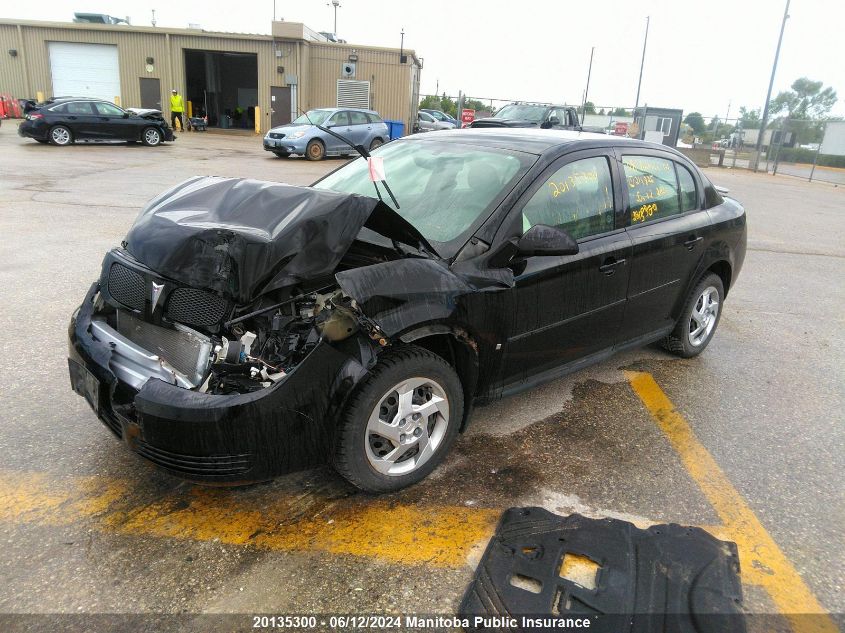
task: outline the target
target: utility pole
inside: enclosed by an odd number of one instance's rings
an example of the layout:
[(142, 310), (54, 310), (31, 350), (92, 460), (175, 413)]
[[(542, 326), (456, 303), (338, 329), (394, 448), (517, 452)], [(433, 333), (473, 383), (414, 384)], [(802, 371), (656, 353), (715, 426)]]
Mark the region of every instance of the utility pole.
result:
[(790, 0), (786, 0), (785, 8), (773, 65), (769, 84), (761, 121), (761, 125), (755, 149), (755, 161), (754, 172), (758, 171), (760, 154), (769, 114), (769, 107), (781, 46), (786, 22), (789, 17), (788, 10), (789, 10)]
[(642, 76), (643, 72), (647, 41), (650, 22), (650, 16), (647, 16), (647, 22), (643, 46), (641, 65), (639, 76), (637, 92), (634, 111), (633, 115), (636, 117), (636, 109), (638, 108), (640, 95)]
[(581, 122), (583, 126), (586, 114), (586, 105), (591, 75), (591, 69), (593, 60), (594, 52), (595, 47), (592, 47), (591, 50), (590, 63), (589, 61), (588, 73), (582, 108), (582, 120)]
[(155, 9), (152, 9), (152, 15), (151, 24), (154, 28), (156, 26), (155, 11)]

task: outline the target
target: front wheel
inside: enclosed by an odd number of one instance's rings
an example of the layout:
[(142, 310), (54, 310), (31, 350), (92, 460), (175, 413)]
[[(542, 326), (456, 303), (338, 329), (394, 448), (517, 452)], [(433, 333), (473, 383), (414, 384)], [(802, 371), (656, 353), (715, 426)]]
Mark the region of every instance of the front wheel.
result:
[(69, 128), (61, 125), (57, 125), (50, 130), (49, 137), (49, 143), (59, 146), (65, 146), (73, 143), (73, 136)]
[(386, 492), (398, 490), (418, 482), (431, 473), (447, 454), (456, 438), (464, 410), (463, 390), (456, 371), (442, 358), (415, 345), (385, 352), (367, 378), (352, 396), (341, 418), (333, 462), (339, 473), (357, 487), (369, 492)]
[(142, 141), (144, 145), (151, 146), (158, 146), (162, 141), (161, 132), (157, 128), (149, 127), (144, 129), (142, 135)]
[(664, 347), (673, 353), (684, 358), (690, 358), (698, 355), (706, 348), (715, 333), (721, 314), (721, 308), (724, 298), (724, 286), (719, 276), (709, 272), (705, 275), (693, 289), (688, 298), (682, 314), (673, 331), (663, 342)]
[(314, 161), (318, 161), (323, 159), (325, 155), (325, 148), (321, 141), (314, 139), (307, 144), (306, 151), (306, 159)]

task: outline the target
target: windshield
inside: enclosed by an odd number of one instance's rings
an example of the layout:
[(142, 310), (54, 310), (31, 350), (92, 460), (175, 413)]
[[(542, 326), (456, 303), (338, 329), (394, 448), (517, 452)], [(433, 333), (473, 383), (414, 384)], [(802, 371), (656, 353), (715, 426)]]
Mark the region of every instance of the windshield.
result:
[(311, 124), (318, 125), (322, 125), (334, 112), (334, 110), (311, 110), (295, 119), (291, 124), (298, 125), (307, 125)]
[(521, 120), (538, 120), (543, 119), (547, 108), (546, 106), (518, 105), (511, 104), (502, 107), (494, 116), (494, 118)]
[[(459, 239), (482, 222), (537, 158), (533, 155), (501, 149), (481, 147), (450, 142), (424, 141), (394, 141), (373, 152), (383, 158), (387, 182), (401, 207), (397, 210), (383, 186), (379, 184), (384, 202), (412, 224), (429, 242), (445, 244)], [(375, 187), (370, 179), (366, 161), (360, 157), (313, 185), (317, 188), (376, 197)], [(453, 249), (440, 247), (437, 251), (448, 257)], [(453, 245), (456, 250), (463, 242)]]

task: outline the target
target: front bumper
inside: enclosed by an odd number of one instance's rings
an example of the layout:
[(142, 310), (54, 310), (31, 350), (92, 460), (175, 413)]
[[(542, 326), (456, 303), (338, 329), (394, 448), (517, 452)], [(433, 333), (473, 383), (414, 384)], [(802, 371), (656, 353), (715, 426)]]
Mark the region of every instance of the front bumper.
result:
[(72, 388), (86, 399), (101, 421), (133, 450), (170, 474), (201, 483), (234, 484), (255, 482), (326, 463), (331, 454), (335, 418), (351, 389), (366, 375), (371, 353), (353, 337), (336, 347), (326, 342), (319, 343), (303, 361), (282, 380), (271, 387), (253, 393), (233, 395), (214, 395), (190, 390), (150, 377), (138, 391), (120, 380), (110, 366), (114, 348), (92, 337), (91, 326), (99, 284), (94, 282), (69, 326), (69, 369)]
[(304, 155), (306, 150), (307, 144), (310, 139), (306, 137), (295, 139), (291, 139), (286, 137), (281, 139), (273, 139), (265, 136), (263, 140), (263, 146), (266, 151), (277, 152), (286, 152), (290, 154), (300, 154)]

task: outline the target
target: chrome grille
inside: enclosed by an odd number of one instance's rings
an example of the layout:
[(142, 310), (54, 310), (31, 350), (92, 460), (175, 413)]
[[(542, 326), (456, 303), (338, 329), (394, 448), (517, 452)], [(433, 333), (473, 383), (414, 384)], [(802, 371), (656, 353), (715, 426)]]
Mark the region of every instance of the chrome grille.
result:
[(109, 268), (108, 287), (108, 292), (118, 302), (128, 307), (139, 311), (144, 309), (145, 302), (144, 279), (142, 275), (120, 264), (115, 263)]
[(174, 321), (191, 325), (210, 326), (218, 324), (225, 315), (227, 307), (227, 300), (208, 292), (191, 288), (177, 288), (170, 293), (166, 306), (166, 314), (168, 318)]

